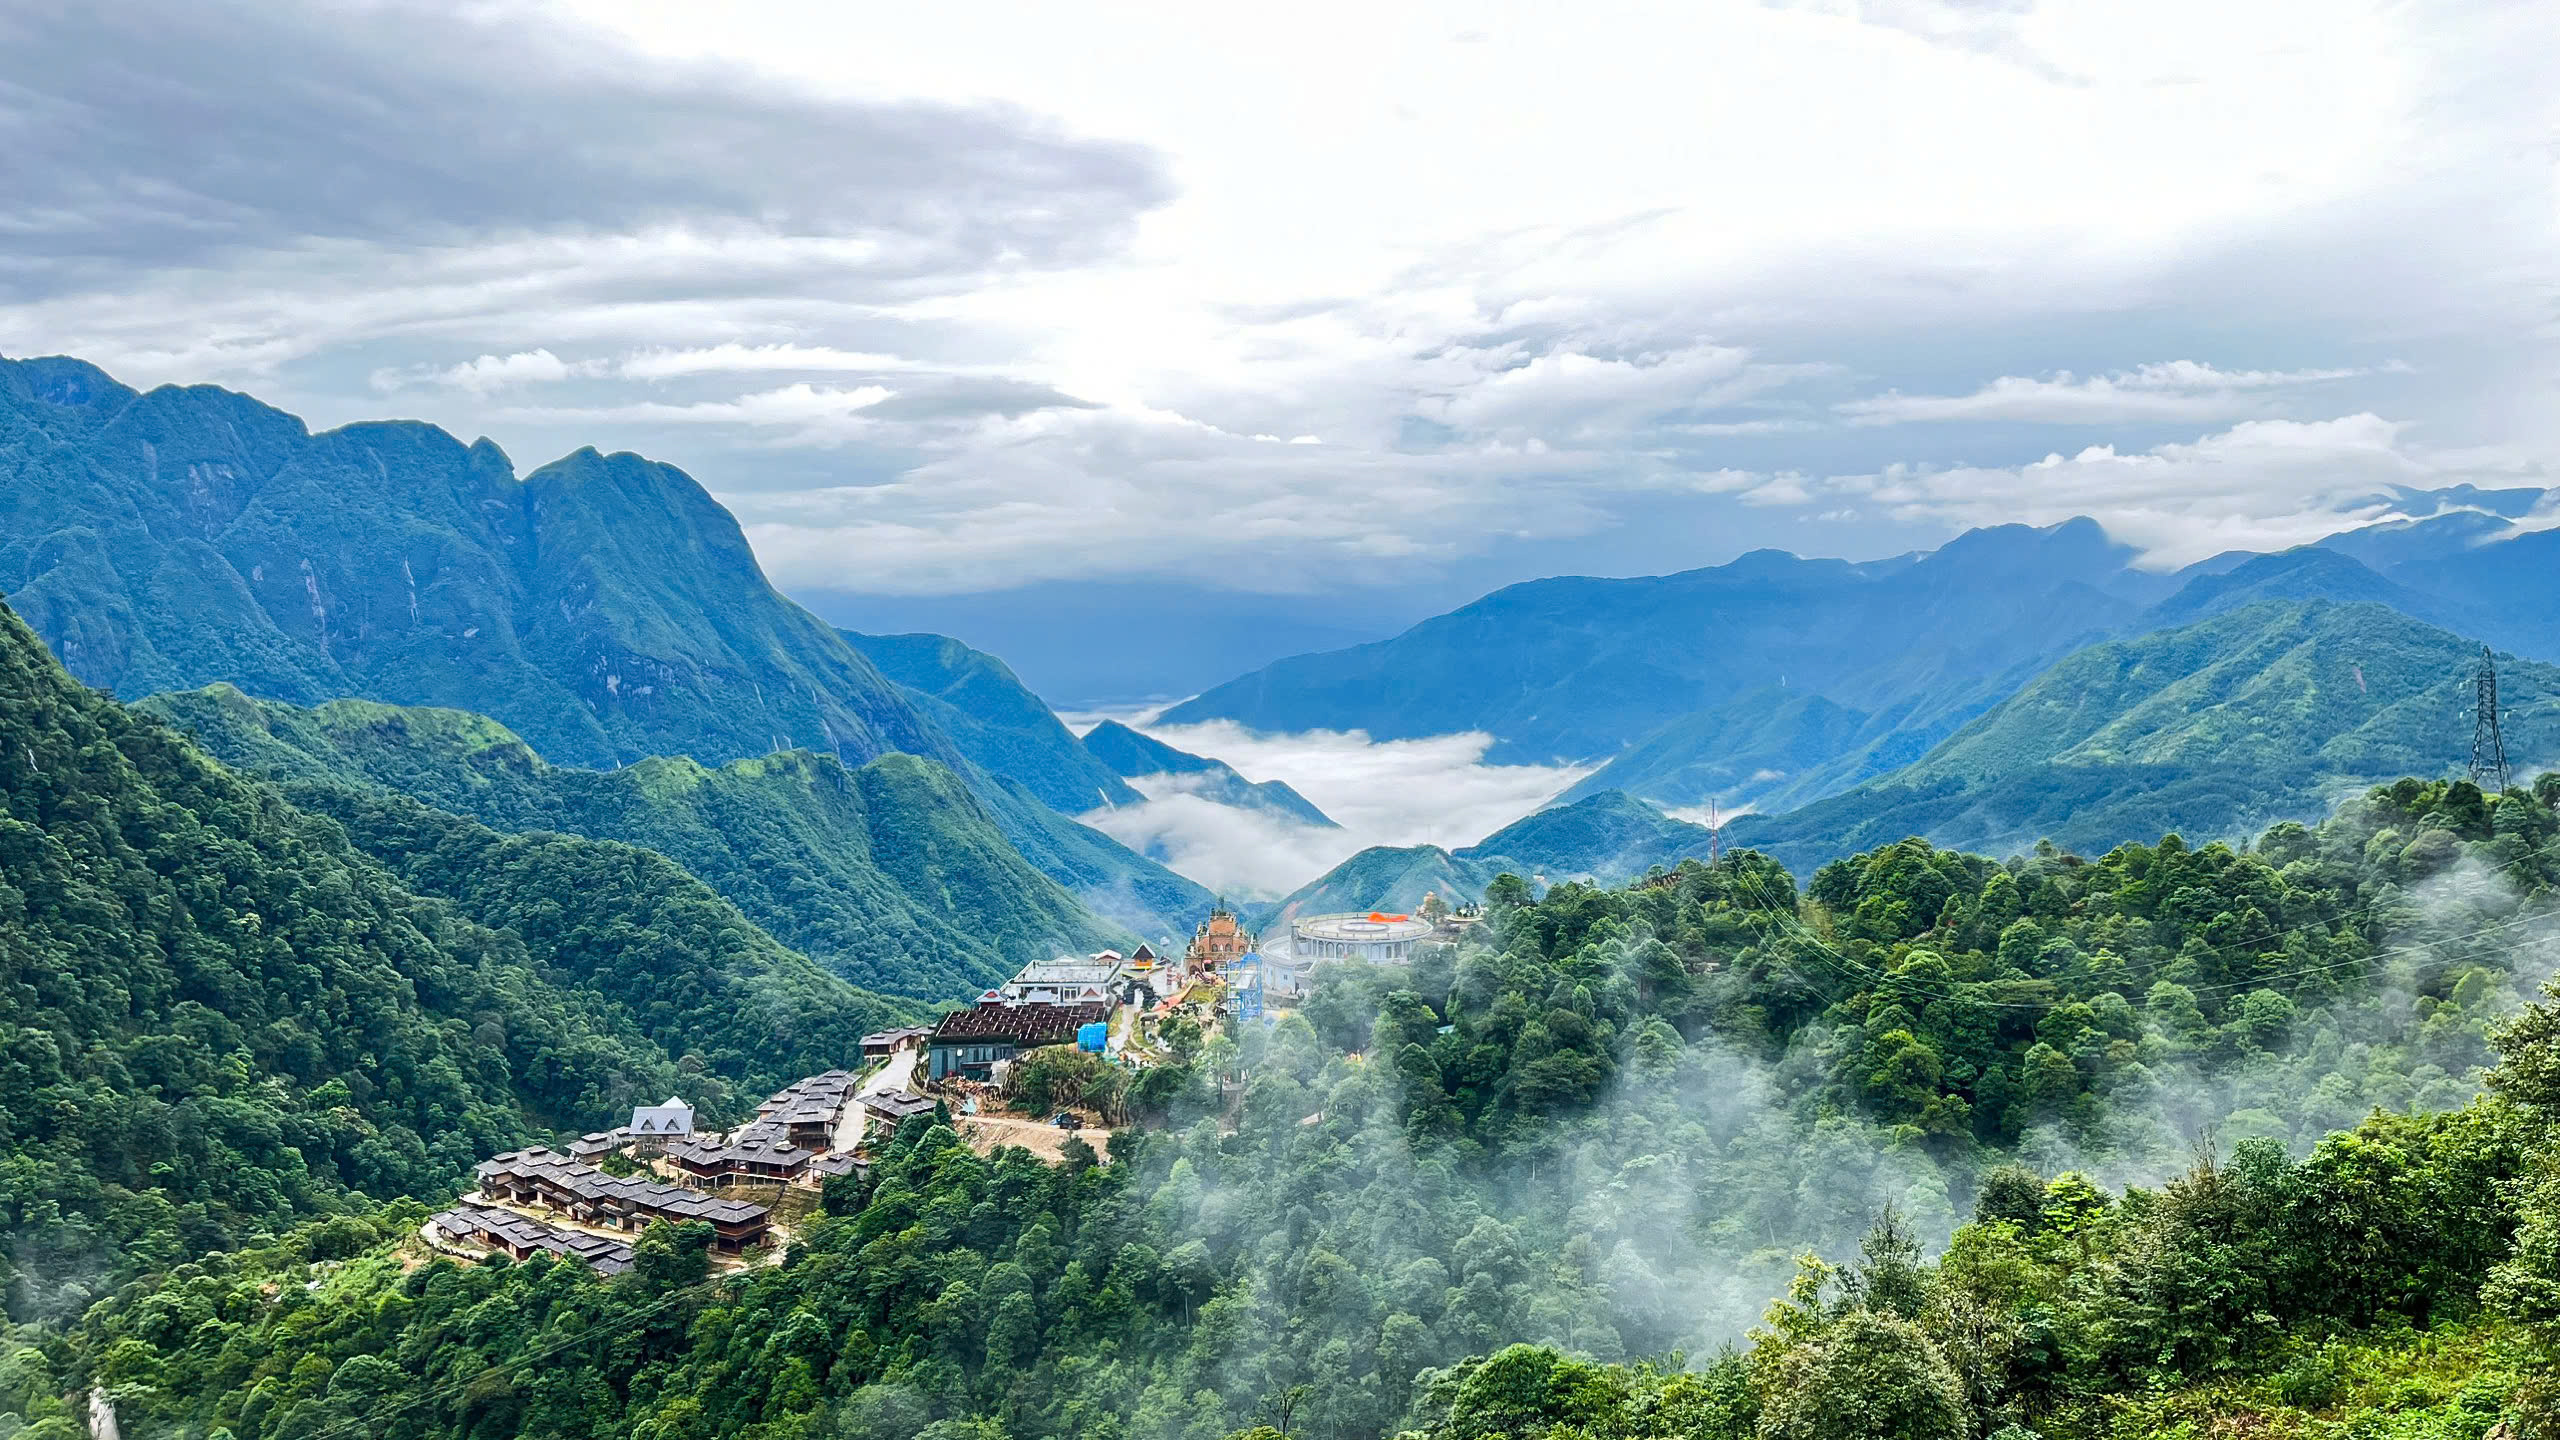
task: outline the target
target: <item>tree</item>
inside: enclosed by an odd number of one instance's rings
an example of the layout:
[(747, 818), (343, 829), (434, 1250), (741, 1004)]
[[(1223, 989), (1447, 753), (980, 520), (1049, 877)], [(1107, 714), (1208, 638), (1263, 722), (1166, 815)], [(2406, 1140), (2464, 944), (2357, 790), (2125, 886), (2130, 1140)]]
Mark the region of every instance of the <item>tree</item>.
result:
[(1763, 1440), (1962, 1440), (1973, 1430), (1963, 1384), (1934, 1343), (1915, 1324), (1894, 1316), (1852, 1309), (1813, 1340), (1784, 1350), (1765, 1380), (1759, 1432)]

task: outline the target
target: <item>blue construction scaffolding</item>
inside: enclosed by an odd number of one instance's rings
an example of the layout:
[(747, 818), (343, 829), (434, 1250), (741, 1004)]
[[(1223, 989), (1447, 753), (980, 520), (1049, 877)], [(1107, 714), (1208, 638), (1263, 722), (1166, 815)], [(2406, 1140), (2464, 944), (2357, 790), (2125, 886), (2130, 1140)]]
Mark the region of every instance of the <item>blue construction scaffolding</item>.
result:
[(1263, 1016), (1262, 957), (1257, 953), (1246, 953), (1228, 962), (1223, 972), (1235, 1018), (1240, 1021), (1257, 1019)]

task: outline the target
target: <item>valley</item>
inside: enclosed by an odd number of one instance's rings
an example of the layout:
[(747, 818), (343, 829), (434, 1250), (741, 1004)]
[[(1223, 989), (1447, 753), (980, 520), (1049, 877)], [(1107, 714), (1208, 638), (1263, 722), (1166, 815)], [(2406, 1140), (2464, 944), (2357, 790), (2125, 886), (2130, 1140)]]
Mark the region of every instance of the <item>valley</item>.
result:
[[(1706, 572), (1519, 586), (1354, 651), (1274, 664), (1155, 715), (1069, 725), (1001, 659), (937, 634), (837, 631), (770, 586), (729, 513), (671, 466), (585, 451), (529, 472), (423, 425), (320, 432), (229, 391), (129, 391), (75, 361), (0, 364), (12, 536), (0, 652), (0, 903), (7, 917), (7, 1332), (0, 1401), (38, 1436), (105, 1404), (125, 1434), (263, 1440), (345, 1435), (1250, 1436), (1286, 1402), (1292, 1435), (1819, 1435), (1867, 1367), (1889, 1366), (1934, 1436), (2419, 1423), (2468, 1436), (2540, 1415), (2560, 1101), (2551, 1092), (2560, 924), (2560, 671), (2458, 571), (2502, 572), (2546, 534), (2459, 505), (2296, 549), (2149, 573), (2090, 521), (1976, 531), (1929, 553), (1855, 564), (1760, 552)], [(1176, 801), (1244, 839), (1343, 857), (1287, 887), (1220, 898), (1147, 816)], [(1469, 844), (1384, 832), (1499, 766), (1554, 784)], [(1446, 772), (1385, 782), (1341, 758), (1456, 738)], [(1326, 736), (1337, 767), (1279, 773), (1292, 734)], [(1236, 737), (1236, 764), (1150, 732)], [(2475, 769), (2474, 739), (2494, 732), (2507, 771)]]

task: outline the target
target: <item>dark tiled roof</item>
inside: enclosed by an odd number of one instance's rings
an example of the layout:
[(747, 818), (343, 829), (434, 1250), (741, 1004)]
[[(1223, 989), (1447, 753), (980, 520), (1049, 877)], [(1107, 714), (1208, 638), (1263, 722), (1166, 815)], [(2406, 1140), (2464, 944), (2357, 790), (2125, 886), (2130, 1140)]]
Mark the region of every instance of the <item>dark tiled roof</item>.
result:
[(491, 1179), (516, 1178), (539, 1183), (581, 1200), (618, 1203), (633, 1209), (687, 1220), (698, 1219), (718, 1224), (747, 1224), (765, 1219), (767, 1208), (735, 1200), (714, 1199), (677, 1186), (631, 1178), (617, 1178), (540, 1146), (503, 1154), (481, 1163), (474, 1171), (484, 1188)]
[(451, 1237), (470, 1242), (538, 1249), (584, 1261), (602, 1275), (611, 1276), (629, 1269), (633, 1261), (632, 1247), (620, 1241), (555, 1226), (502, 1209), (464, 1204), (434, 1215), (431, 1223)]
[(1101, 1003), (1074, 1005), (1015, 1005), (985, 1004), (947, 1014), (934, 1031), (933, 1044), (981, 1041), (1005, 1041), (1024, 1047), (1071, 1042), (1081, 1024), (1108, 1021), (1114, 1007)]
[(740, 1137), (726, 1142), (706, 1138), (669, 1146), (668, 1157), (680, 1163), (708, 1169), (733, 1168), (751, 1164), (758, 1164), (794, 1170), (808, 1163), (816, 1152), (795, 1146), (777, 1137), (751, 1136), (742, 1130)]
[(937, 1103), (933, 1098), (911, 1092), (885, 1092), (862, 1097), (861, 1103), (873, 1112), (893, 1120), (901, 1120), (911, 1115), (930, 1112)]
[(866, 1163), (850, 1152), (838, 1152), (818, 1158), (811, 1166), (812, 1172), (819, 1175), (829, 1177), (851, 1174), (866, 1167)]

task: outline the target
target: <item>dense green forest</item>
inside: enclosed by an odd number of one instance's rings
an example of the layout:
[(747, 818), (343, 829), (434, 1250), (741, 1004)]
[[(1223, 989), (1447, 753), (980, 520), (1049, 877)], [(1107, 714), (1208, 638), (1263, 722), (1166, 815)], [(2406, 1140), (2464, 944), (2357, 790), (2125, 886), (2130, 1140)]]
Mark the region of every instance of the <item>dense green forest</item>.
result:
[(8, 1314), (17, 1321), (76, 1315), (97, 1292), (204, 1252), (270, 1240), (298, 1218), (368, 1210), (377, 1201), (448, 1194), (474, 1161), (497, 1148), (606, 1123), (622, 1108), (679, 1090), (718, 1117), (812, 1067), (852, 1060), (864, 1028), (914, 1011), (856, 990), (776, 942), (664, 858), (625, 847), (554, 837), (508, 838), (416, 806), (382, 803), (348, 823), (401, 834), (402, 876), (350, 843), (347, 829), (223, 769), (164, 726), (71, 682), (16, 616), (0, 609), (0, 1035), (0, 1222), (5, 1222)]
[[(791, 750), (711, 768), (680, 757), (657, 757), (609, 772), (553, 766), (502, 725), (469, 712), (338, 701), (306, 710), (218, 687), (150, 697), (139, 706), (188, 731), (207, 751), (238, 769), (286, 783), (298, 802), (342, 817), (380, 803), (357, 797), (391, 790), (506, 831), (557, 831), (644, 846), (675, 860), (776, 936), (865, 986), (934, 1001), (965, 996), (1037, 958), (1133, 943), (1127, 931), (1098, 921), (1061, 887), (1015, 853), (981, 804), (949, 769), (914, 756), (890, 755), (849, 770), (832, 756)], [(404, 840), (375, 852), (396, 863)]]
[(2560, 872), (2560, 776), (2526, 793), (2409, 781), (2361, 797), (2319, 826), (2279, 825), (2245, 850), (2164, 840), (2089, 859), (2049, 850), (2001, 863), (1905, 841), (1824, 868), (1803, 888), (1750, 852), (1610, 890), (1497, 880), (1481, 935), (1397, 969), (1330, 969), (1299, 1013), (1180, 1048), (1129, 1097), (1151, 1124), (1050, 1167), (1017, 1150), (979, 1157), (933, 1115), (908, 1121), (864, 1188), (842, 1181), (780, 1265), (709, 1279), (699, 1234), (653, 1230), (633, 1273), (602, 1283), (574, 1266), (406, 1264), (389, 1248), (407, 1213), (158, 1270), (0, 1361), (22, 1415), (81, 1383), (108, 1384), (131, 1434), (294, 1440), (342, 1436), (955, 1437), (1491, 1436), (2054, 1437), (2202, 1434), (2480, 1437), (2502, 1420), (2520, 1440), (2552, 1435), (2560, 1338), (2560, 1013), (2547, 897)]

